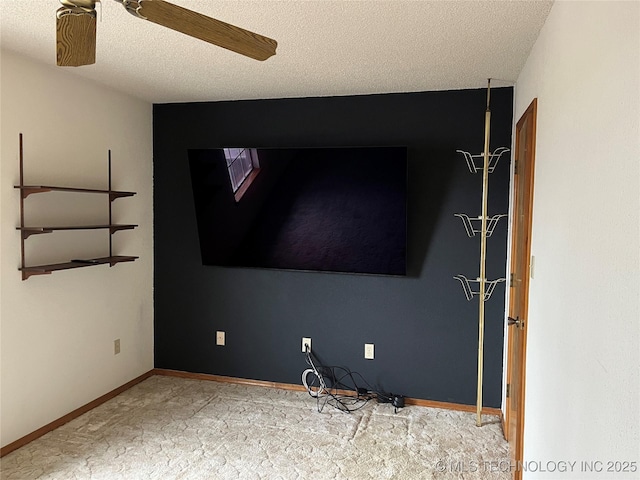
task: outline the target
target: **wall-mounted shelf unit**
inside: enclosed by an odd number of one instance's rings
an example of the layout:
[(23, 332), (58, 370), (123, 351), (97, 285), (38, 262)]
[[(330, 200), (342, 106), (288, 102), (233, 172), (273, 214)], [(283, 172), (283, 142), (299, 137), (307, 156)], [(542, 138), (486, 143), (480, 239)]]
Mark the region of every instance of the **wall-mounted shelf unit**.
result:
[[(58, 186), (24, 185), (24, 162), (23, 137), (20, 133), (20, 184), (13, 187), (20, 190), (20, 226), (15, 228), (21, 232), (21, 265), (19, 269), (22, 273), (22, 279), (26, 280), (33, 275), (49, 274), (55, 271), (98, 265), (108, 264), (112, 266), (122, 262), (129, 262), (139, 258), (135, 256), (123, 256), (113, 255), (112, 237), (117, 231), (135, 229), (138, 225), (128, 224), (112, 224), (112, 202), (116, 199), (135, 195), (135, 192), (117, 191), (111, 189), (111, 154), (109, 150), (108, 161), (108, 189), (92, 189)], [(95, 224), (89, 225), (65, 226), (25, 225), (25, 212), (24, 201), (29, 195), (51, 192), (66, 192), (104, 195), (108, 196), (109, 214), (109, 220), (107, 224)], [(50, 233), (58, 231), (97, 230), (102, 229), (109, 231), (109, 256), (86, 259), (73, 259), (67, 262), (43, 265), (27, 266), (25, 259), (25, 240), (34, 235)]]

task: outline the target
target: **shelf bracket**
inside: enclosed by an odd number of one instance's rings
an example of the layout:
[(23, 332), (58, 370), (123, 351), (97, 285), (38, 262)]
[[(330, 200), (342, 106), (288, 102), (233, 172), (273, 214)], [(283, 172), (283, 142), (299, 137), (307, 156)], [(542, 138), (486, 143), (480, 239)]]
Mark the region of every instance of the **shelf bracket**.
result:
[(22, 281), (26, 280), (32, 276), (39, 275), (49, 275), (53, 272), (49, 271), (24, 271), (24, 270), (20, 273), (22, 273)]
[(23, 227), (25, 228), (20, 227), (16, 227), (17, 230), (21, 230), (22, 239), (24, 240), (28, 239), (31, 235), (36, 235), (41, 234), (52, 233), (53, 229), (41, 228), (33, 228)]
[(53, 191), (49, 188), (41, 186), (35, 187), (16, 186), (13, 188), (17, 188), (21, 189), (21, 197), (22, 199), (26, 199), (29, 195), (37, 193), (41, 193)]

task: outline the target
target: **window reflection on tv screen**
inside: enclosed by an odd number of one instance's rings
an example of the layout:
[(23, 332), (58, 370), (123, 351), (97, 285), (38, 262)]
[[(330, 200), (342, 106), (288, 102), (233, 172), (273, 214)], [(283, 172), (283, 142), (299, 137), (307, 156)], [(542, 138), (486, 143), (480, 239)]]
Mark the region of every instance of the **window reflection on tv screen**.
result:
[(407, 147), (276, 148), (234, 147), (188, 150), (202, 261), (205, 265), (388, 275), (406, 275), (407, 211)]

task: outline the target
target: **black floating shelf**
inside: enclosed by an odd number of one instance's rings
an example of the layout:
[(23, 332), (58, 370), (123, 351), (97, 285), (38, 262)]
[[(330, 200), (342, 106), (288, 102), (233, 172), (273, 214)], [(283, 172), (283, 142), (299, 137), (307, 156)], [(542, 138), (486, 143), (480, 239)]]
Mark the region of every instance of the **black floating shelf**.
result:
[(85, 230), (108, 229), (111, 234), (121, 230), (128, 230), (136, 228), (138, 225), (130, 224), (103, 224), (99, 225), (90, 225), (68, 226), (34, 226), (16, 227), (16, 229), (21, 231), (24, 239), (25, 239), (32, 235), (50, 233), (54, 231)]
[(17, 185), (13, 188), (21, 189), (22, 197), (25, 198), (31, 194), (57, 191), (62, 192), (88, 193), (99, 194), (108, 194), (112, 201), (118, 198), (133, 196), (136, 192), (94, 189), (67, 187), (36, 185)]
[(112, 256), (108, 257), (104, 257), (78, 260), (67, 262), (54, 264), (33, 266), (19, 268), (23, 276), (23, 281), (33, 275), (42, 275), (49, 274), (55, 271), (66, 270), (91, 266), (108, 264), (112, 266), (122, 262), (129, 262), (134, 261), (139, 257), (135, 256)]

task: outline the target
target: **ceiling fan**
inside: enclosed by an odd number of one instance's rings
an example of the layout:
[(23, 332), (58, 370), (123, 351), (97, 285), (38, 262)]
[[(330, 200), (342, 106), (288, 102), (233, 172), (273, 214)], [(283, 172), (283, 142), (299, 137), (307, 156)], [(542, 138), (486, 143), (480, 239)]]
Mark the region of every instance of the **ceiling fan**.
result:
[[(275, 54), (277, 42), (272, 39), (235, 26), (162, 0), (114, 0), (123, 5), (126, 10), (135, 16), (249, 57), (254, 59), (263, 61)], [(95, 63), (96, 45), (96, 16), (95, 3), (101, 0), (59, 0), (63, 6), (56, 11), (57, 55), (57, 66), (81, 66)]]

